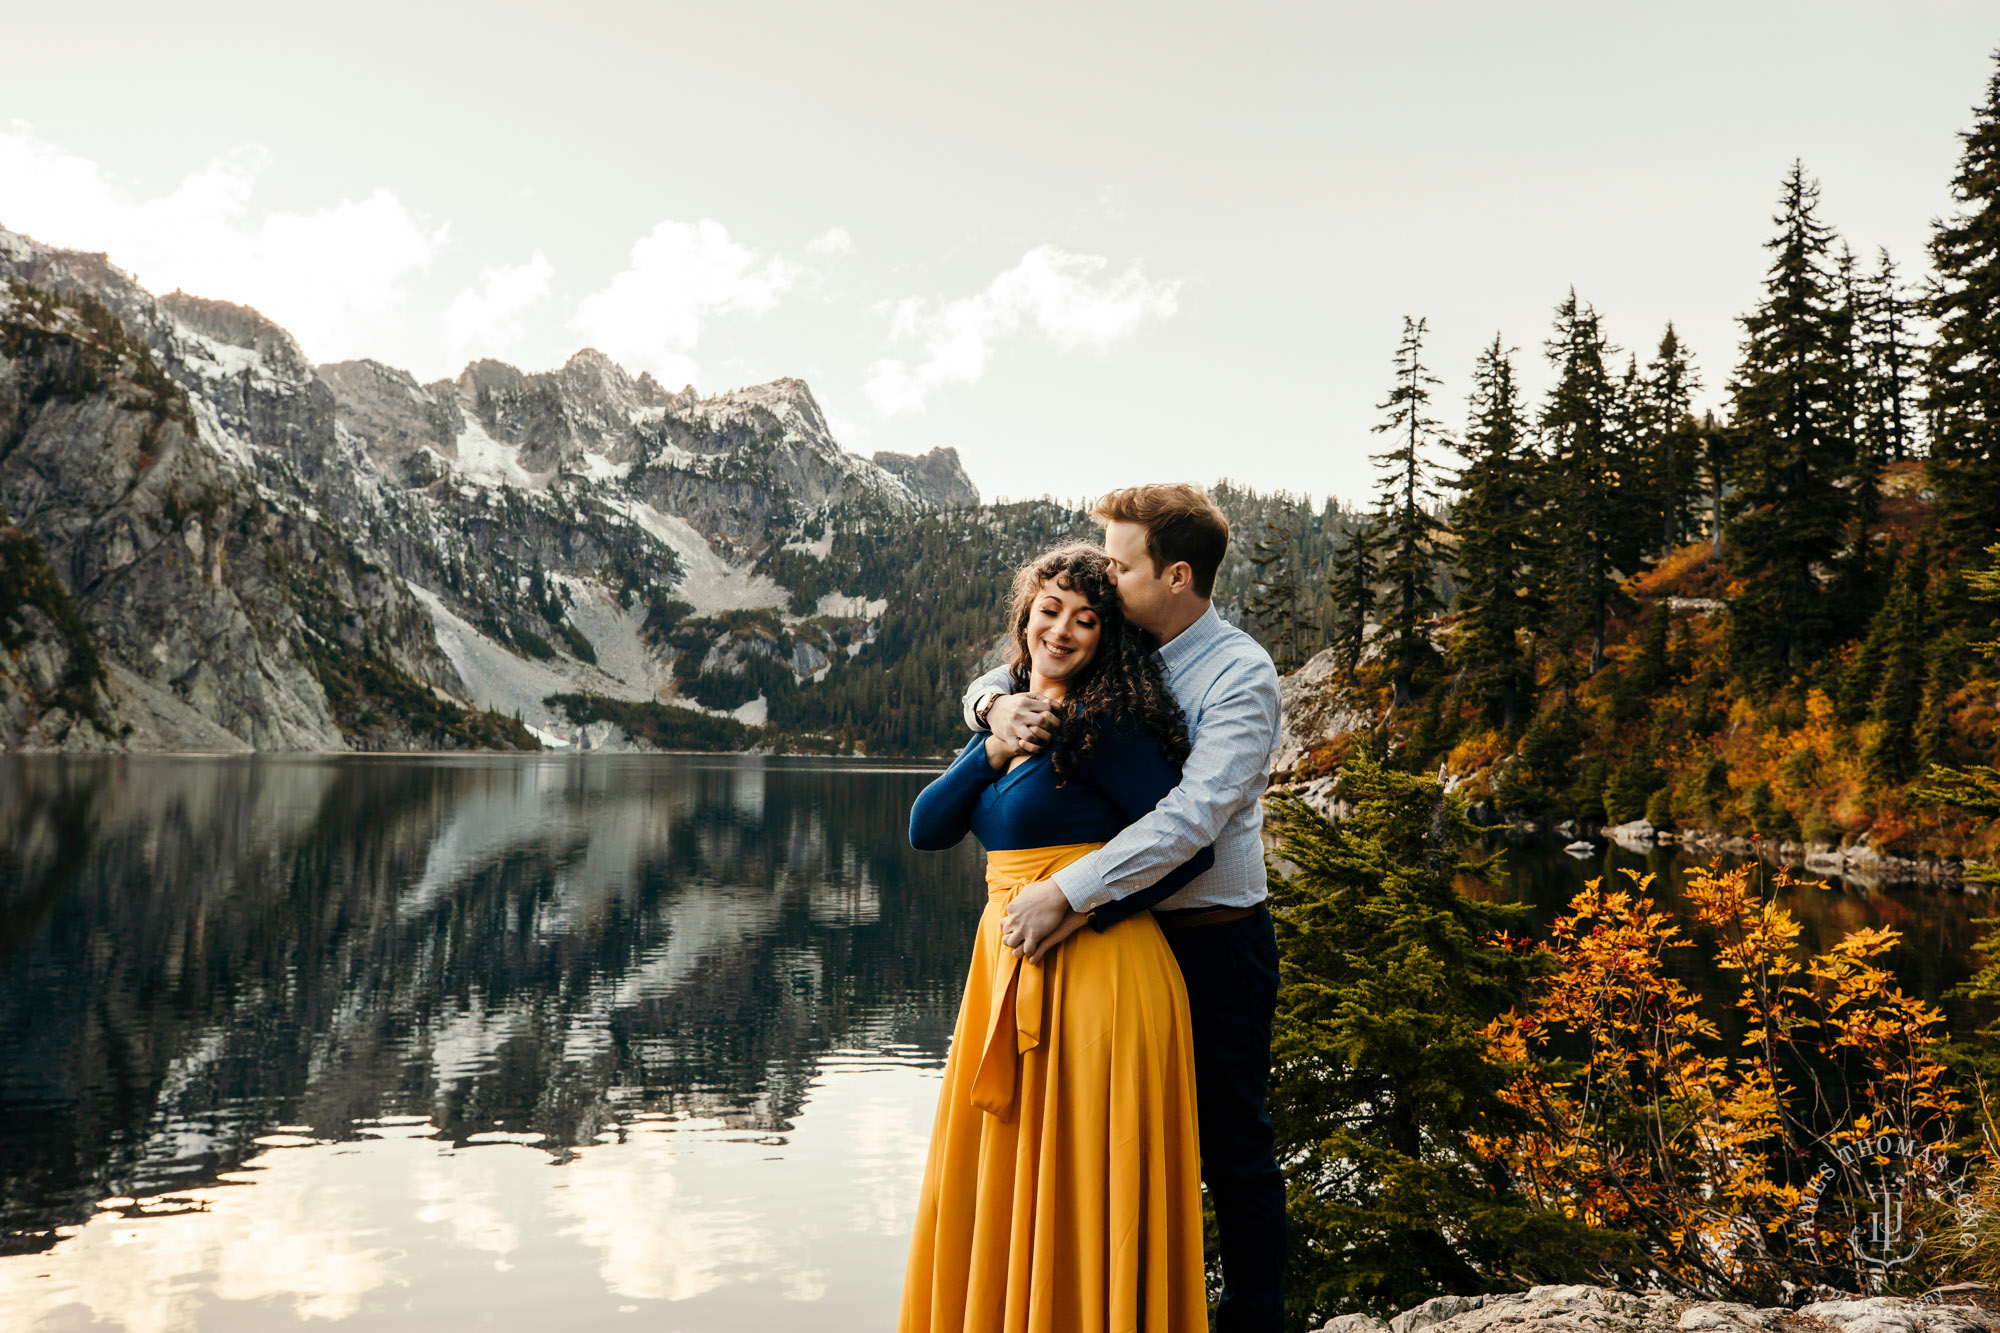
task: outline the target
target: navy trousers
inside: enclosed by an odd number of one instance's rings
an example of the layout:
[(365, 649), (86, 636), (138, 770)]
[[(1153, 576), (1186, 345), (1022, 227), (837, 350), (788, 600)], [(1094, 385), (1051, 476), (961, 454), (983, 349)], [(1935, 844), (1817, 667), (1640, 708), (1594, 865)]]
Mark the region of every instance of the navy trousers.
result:
[(1286, 1248), (1284, 1179), (1276, 1163), (1267, 1101), (1272, 1027), (1278, 984), (1278, 954), (1269, 909), (1261, 907), (1252, 915), (1236, 922), (1166, 930), (1166, 936), (1182, 970), (1189, 998), (1196, 1074), (1202, 1176), (1216, 1211), (1224, 1284), (1217, 1315), (1217, 1333), (1280, 1333), (1283, 1327), (1283, 1288)]

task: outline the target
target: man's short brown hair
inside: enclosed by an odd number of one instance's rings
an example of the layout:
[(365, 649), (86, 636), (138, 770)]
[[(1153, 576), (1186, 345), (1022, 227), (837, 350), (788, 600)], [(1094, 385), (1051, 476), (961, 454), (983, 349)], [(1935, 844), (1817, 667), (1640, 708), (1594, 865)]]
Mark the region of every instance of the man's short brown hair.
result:
[(1158, 577), (1173, 564), (1185, 561), (1190, 567), (1194, 591), (1203, 598), (1211, 596), (1217, 572), (1227, 552), (1230, 530), (1226, 518), (1204, 491), (1189, 484), (1156, 484), (1112, 490), (1097, 501), (1090, 515), (1101, 523), (1130, 522), (1146, 529), (1146, 548)]

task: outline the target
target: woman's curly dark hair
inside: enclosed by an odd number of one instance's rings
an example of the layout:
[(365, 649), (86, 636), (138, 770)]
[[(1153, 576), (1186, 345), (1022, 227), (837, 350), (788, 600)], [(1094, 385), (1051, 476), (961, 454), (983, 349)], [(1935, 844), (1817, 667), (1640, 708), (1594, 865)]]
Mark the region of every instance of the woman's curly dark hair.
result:
[(1080, 757), (1092, 751), (1105, 730), (1149, 733), (1171, 765), (1181, 767), (1191, 750), (1183, 712), (1167, 687), (1155, 653), (1159, 645), (1152, 635), (1126, 620), (1111, 579), (1109, 557), (1100, 547), (1078, 542), (1048, 551), (1017, 571), (1012, 588), (1009, 620), (1012, 642), (1009, 655), (1016, 691), (1027, 689), (1029, 676), (1028, 625), (1035, 604), (1047, 583), (1080, 593), (1100, 621), (1101, 631), (1096, 653), (1056, 707), (1056, 734), (1050, 757), (1059, 784), (1072, 774)]

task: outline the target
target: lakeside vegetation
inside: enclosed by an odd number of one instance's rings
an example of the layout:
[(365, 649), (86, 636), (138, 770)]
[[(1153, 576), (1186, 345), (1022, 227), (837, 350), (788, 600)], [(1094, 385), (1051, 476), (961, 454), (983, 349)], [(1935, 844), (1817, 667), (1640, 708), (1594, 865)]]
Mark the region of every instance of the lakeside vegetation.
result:
[[(1337, 685), (1381, 722), (1313, 752), (1300, 769), (1332, 775), (1344, 818), (1334, 824), (1296, 798), (1273, 800), (1280, 878), (1272, 890), (1284, 969), (1274, 1041), (1273, 1114), (1290, 1191), (1292, 1328), (1347, 1310), (1393, 1311), (1438, 1294), (1496, 1291), (1580, 1277), (1763, 1305), (1796, 1303), (1821, 1290), (1916, 1293), (1946, 1282), (2000, 1280), (2000, 941), (1990, 917), (1980, 972), (1949, 994), (1965, 1022), (1901, 990), (1885, 964), (1899, 932), (1868, 926), (1814, 948), (1755, 868), (1694, 870), (1672, 888), (1688, 917), (1666, 910), (1649, 877), (1592, 882), (1538, 940), (1523, 935), (1520, 909), (1469, 900), (1454, 887), (1474, 840), (1470, 802), (1529, 819), (1715, 826), (1778, 838), (1969, 854), (1968, 887), (1991, 889), (2000, 788), (1995, 703), (2000, 595), (2000, 70), (1966, 135), (1952, 214), (1934, 223), (1928, 276), (1905, 286), (1885, 255), (1866, 276), (1818, 213), (1817, 189), (1798, 163), (1784, 177), (1765, 291), (1747, 315), (1726, 419), (1687, 410), (1698, 371), (1669, 326), (1647, 368), (1609, 347), (1597, 314), (1572, 292), (1544, 349), (1559, 378), (1544, 402), (1524, 402), (1503, 337), (1481, 353), (1467, 430), (1450, 437), (1433, 417), (1422, 320), (1410, 320), (1395, 355), (1378, 504), (1324, 565), (1271, 559), (1247, 606), (1267, 644), (1332, 649)], [(1308, 578), (1338, 589), (1330, 633), (1296, 610)]]

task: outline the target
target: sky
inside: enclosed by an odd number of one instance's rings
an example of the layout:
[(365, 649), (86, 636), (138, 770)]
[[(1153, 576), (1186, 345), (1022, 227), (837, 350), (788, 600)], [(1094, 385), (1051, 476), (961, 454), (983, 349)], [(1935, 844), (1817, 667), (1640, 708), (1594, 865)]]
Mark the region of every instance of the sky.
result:
[(1643, 364), (1670, 320), (1696, 355), (1703, 406), (1723, 406), (1744, 314), (1757, 300), (1781, 177), (1795, 158), (1822, 184), (1822, 215), (1869, 262), (1882, 245), (1913, 278), (2000, 43), (2000, 8), (1983, 3), (1731, 0), (1659, 6), (1542, 3), (1058, 4), (509, 2), (47, 5), (0, 1), (0, 224), (52, 244), (105, 252), (148, 286), (251, 304), (291, 330), (316, 362), (371, 356), (431, 381), (482, 355), (548, 370), (585, 345), (703, 394), (791, 375), (808, 381), (844, 447), (861, 453), (955, 447), (983, 495), (1085, 497), (1133, 481), (1232, 479), (1262, 488), (1364, 501), (1402, 319), (1424, 317), (1443, 423), (1461, 427), (1474, 355), (1499, 333), (1537, 390), (1552, 310), (1572, 286)]

